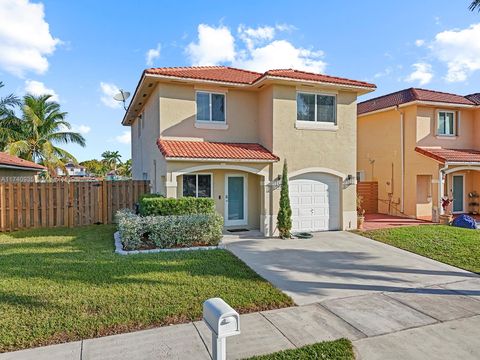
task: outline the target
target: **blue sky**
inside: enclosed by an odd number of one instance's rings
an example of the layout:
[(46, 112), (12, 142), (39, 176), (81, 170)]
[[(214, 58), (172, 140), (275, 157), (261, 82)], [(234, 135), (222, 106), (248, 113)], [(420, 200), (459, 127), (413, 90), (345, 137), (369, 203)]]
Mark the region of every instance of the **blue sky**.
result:
[(240, 2), (216, 1), (127, 1), (57, 1), (0, 0), (0, 80), (6, 84), (0, 96), (12, 91), (21, 96), (27, 90), (35, 92), (54, 92), (75, 129), (83, 133), (87, 140), (87, 147), (67, 146), (80, 161), (99, 157), (104, 150), (120, 150), (124, 160), (130, 158), (129, 129), (120, 125), (124, 110), (110, 99), (116, 87), (133, 91), (144, 68), (148, 67), (222, 64), (245, 67), (261, 71), (267, 68), (292, 67), (373, 82), (378, 86), (377, 91), (360, 99), (364, 99), (413, 86), (463, 94), (480, 92), (480, 13), (467, 11), (470, 1), (439, 0), (390, 2), (368, 1), (307, 1), (303, 2), (271, 1)]

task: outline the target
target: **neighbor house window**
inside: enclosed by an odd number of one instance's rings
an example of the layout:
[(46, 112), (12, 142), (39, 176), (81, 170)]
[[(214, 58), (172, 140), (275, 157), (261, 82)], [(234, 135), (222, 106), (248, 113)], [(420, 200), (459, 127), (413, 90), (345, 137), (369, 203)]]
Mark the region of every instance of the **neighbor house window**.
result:
[(197, 109), (196, 120), (198, 121), (225, 122), (225, 94), (218, 93), (202, 92), (196, 92), (196, 103)]
[(438, 114), (437, 129), (437, 133), (438, 135), (447, 136), (455, 136), (456, 131), (455, 130), (456, 126), (455, 122), (455, 112), (449, 111), (439, 111)]
[(336, 124), (336, 95), (330, 95), (307, 93), (297, 93), (297, 121), (319, 122)]
[(190, 174), (186, 175), (183, 175), (183, 197), (211, 197), (212, 193), (212, 176), (209, 174)]

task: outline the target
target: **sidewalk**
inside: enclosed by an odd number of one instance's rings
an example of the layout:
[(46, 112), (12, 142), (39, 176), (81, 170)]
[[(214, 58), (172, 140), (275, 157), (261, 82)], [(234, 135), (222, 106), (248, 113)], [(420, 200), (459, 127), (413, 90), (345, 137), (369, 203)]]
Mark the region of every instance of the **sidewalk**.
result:
[[(229, 359), (239, 359), (256, 355), (265, 354), (318, 342), (344, 337), (352, 340), (360, 359), (446, 359), (450, 358), (477, 359), (480, 352), (480, 283), (479, 278), (465, 281), (448, 283), (404, 292), (387, 292), (332, 299), (309, 305), (242, 315), (241, 320), (241, 335), (227, 339), (227, 355)], [(8, 353), (0, 354), (0, 360), (34, 360), (160, 359), (210, 359), (210, 333), (202, 321), (159, 328)]]

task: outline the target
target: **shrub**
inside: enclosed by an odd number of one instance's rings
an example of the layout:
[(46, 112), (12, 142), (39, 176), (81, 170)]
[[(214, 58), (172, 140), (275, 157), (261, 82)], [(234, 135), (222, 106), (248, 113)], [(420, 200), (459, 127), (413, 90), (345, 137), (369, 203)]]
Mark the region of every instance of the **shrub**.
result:
[(177, 215), (204, 214), (215, 214), (215, 201), (211, 198), (204, 198), (186, 197), (175, 199), (177, 198), (151, 197), (145, 197), (140, 200), (140, 207), (139, 211), (142, 216), (156, 215), (160, 216)]
[(132, 250), (144, 248), (154, 244), (155, 247), (160, 248), (190, 247), (195, 246), (217, 246), (222, 237), (223, 219), (218, 213), (208, 214), (176, 215), (170, 216), (148, 216), (144, 217), (136, 215), (129, 211), (122, 210), (117, 213), (118, 229), (120, 232), (124, 250)]
[(286, 160), (284, 163), (282, 176), (281, 189), (280, 199), (279, 210), (277, 217), (277, 222), (280, 235), (281, 239), (286, 239), (291, 238), (292, 218), (292, 212), (290, 204), (289, 196), (288, 181), (288, 172)]

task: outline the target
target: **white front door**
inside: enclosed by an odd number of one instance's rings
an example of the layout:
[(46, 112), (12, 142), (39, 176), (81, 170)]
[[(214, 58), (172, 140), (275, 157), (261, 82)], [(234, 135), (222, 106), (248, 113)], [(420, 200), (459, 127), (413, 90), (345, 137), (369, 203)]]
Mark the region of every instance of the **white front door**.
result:
[(238, 175), (225, 175), (225, 214), (224, 218), (225, 226), (234, 226), (247, 225), (247, 179), (245, 175)]
[(340, 229), (340, 182), (338, 177), (324, 173), (308, 173), (294, 178), (289, 181), (289, 192), (292, 211), (292, 231), (315, 231), (336, 230)]

